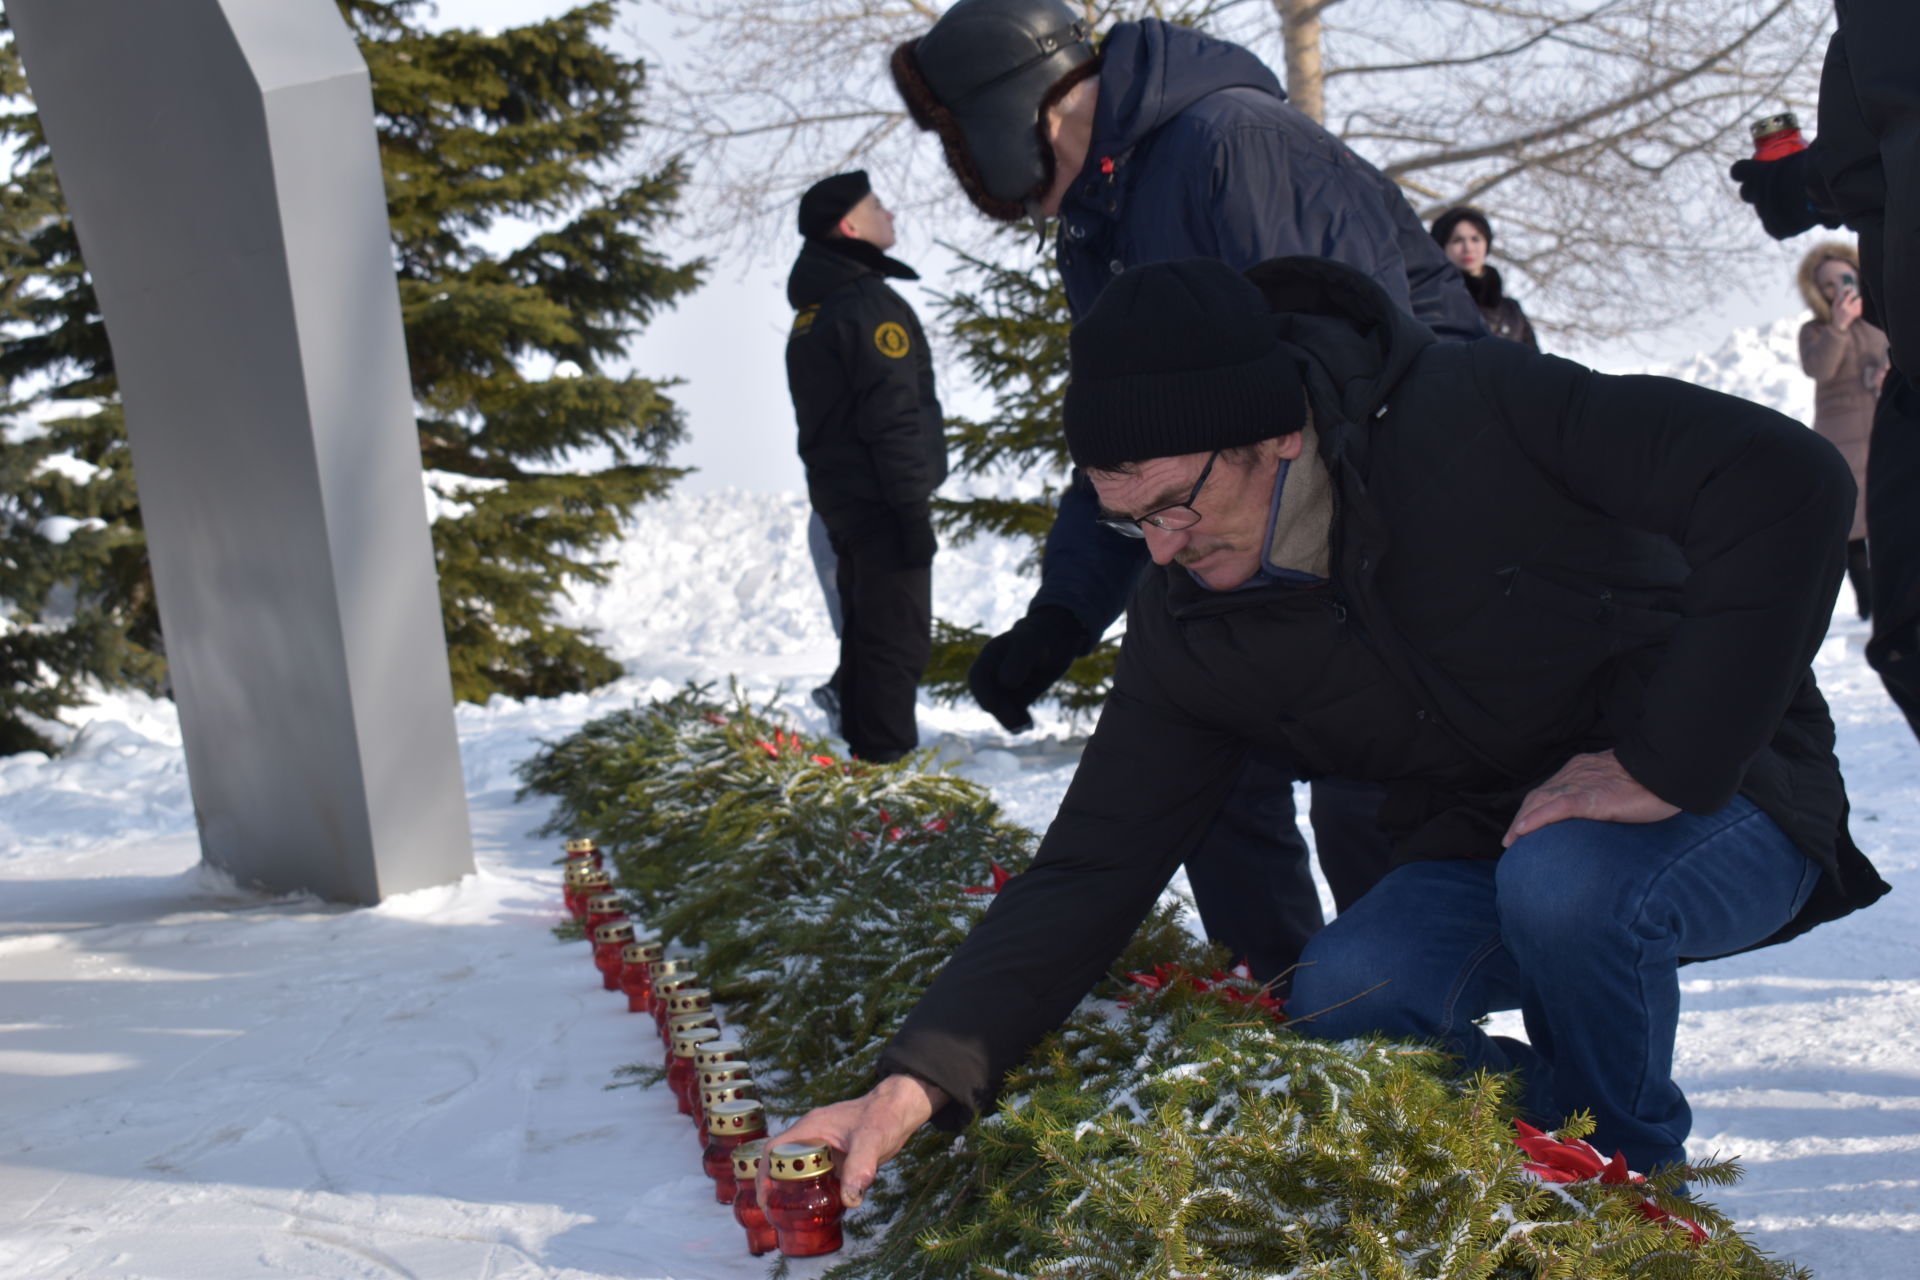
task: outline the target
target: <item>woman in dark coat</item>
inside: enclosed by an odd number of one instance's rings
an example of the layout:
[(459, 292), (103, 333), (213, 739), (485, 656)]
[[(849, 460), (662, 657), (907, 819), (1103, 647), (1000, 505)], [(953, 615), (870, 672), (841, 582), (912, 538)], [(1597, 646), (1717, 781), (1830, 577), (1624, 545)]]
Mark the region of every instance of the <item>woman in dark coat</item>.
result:
[(1849, 463), (1859, 491), (1848, 545), (1847, 566), (1861, 620), (1870, 617), (1870, 579), (1866, 518), (1866, 478), (1869, 435), (1880, 390), (1889, 368), (1889, 344), (1885, 332), (1862, 317), (1859, 258), (1853, 246), (1839, 240), (1818, 244), (1804, 257), (1796, 281), (1813, 316), (1799, 331), (1799, 349), (1803, 371), (1816, 382), (1813, 429), (1836, 446)]
[(1504, 294), (1500, 273), (1486, 261), (1494, 238), (1486, 215), (1470, 206), (1458, 206), (1443, 213), (1432, 225), (1431, 235), (1461, 274), (1491, 336), (1519, 342), (1536, 351), (1540, 349), (1533, 330), (1518, 301)]

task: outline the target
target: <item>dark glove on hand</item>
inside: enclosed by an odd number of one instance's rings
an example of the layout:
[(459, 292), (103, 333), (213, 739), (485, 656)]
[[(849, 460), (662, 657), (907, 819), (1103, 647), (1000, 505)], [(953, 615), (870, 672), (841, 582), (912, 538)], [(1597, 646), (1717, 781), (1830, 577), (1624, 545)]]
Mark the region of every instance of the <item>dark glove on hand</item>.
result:
[(932, 523), (929, 503), (920, 503), (909, 506), (896, 508), (894, 514), (899, 526), (899, 567), (905, 569), (923, 568), (931, 565), (939, 545)]
[(1741, 198), (1756, 208), (1764, 229), (1772, 238), (1783, 240), (1798, 235), (1822, 221), (1814, 207), (1808, 191), (1807, 153), (1803, 150), (1774, 161), (1742, 160), (1731, 166), (1730, 175), (1738, 184)]
[(1064, 675), (1073, 662), (1088, 646), (1087, 630), (1069, 610), (1055, 604), (1035, 607), (1007, 632), (987, 642), (969, 672), (969, 685), (976, 701), (1010, 731), (1021, 732), (1033, 726), (1028, 707)]

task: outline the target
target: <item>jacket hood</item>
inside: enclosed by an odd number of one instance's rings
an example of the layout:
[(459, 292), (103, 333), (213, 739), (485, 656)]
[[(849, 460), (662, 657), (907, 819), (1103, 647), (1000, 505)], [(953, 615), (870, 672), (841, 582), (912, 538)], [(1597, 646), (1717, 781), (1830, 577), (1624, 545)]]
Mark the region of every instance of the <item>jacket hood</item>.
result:
[(1366, 424), (1382, 406), (1421, 350), (1437, 341), (1432, 331), (1399, 309), (1385, 291), (1361, 271), (1329, 259), (1299, 256), (1268, 260), (1245, 272), (1266, 298), (1279, 338), (1299, 352), (1317, 418)]
[(1830, 240), (1816, 245), (1804, 255), (1796, 274), (1796, 283), (1803, 299), (1819, 323), (1829, 323), (1832, 318), (1831, 305), (1821, 292), (1815, 280), (1819, 268), (1827, 262), (1837, 260), (1849, 264), (1858, 276), (1860, 272), (1858, 253), (1854, 246), (1844, 241)]
[(1274, 73), (1246, 48), (1155, 19), (1116, 24), (1101, 47), (1102, 62), (1093, 134), (1093, 154), (1114, 156), (1126, 151), (1201, 98), (1224, 89), (1246, 86), (1284, 100), (1286, 95)]
[(828, 295), (863, 276), (872, 275), (895, 279), (916, 280), (920, 278), (913, 269), (865, 241), (840, 239), (809, 239), (804, 245), (790, 272), (787, 284), (787, 299), (795, 311), (822, 302)]

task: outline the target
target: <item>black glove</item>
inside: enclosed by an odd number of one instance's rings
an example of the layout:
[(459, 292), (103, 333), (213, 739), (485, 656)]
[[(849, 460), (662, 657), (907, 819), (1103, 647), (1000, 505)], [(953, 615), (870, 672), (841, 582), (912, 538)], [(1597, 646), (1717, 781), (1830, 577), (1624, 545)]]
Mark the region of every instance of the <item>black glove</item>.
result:
[(1058, 605), (1042, 605), (1034, 608), (1007, 632), (988, 641), (969, 671), (969, 685), (976, 701), (1010, 731), (1020, 732), (1033, 726), (1028, 707), (1064, 675), (1076, 657), (1089, 648), (1087, 630), (1070, 611)]
[(1730, 175), (1739, 185), (1739, 194), (1744, 201), (1755, 206), (1764, 229), (1775, 239), (1784, 240), (1800, 234), (1822, 221), (1811, 200), (1808, 188), (1808, 152), (1800, 151), (1774, 161), (1742, 160), (1731, 166)]
[(915, 569), (930, 566), (938, 548), (938, 542), (932, 523), (929, 503), (920, 503), (894, 509), (894, 517), (898, 524), (898, 567), (902, 569)]

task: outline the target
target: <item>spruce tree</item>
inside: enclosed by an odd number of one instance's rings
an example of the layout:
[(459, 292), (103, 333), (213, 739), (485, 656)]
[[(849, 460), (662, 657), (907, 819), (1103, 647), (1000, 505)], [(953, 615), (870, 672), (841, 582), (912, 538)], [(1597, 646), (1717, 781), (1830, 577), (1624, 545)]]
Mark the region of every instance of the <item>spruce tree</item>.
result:
[[(165, 683), (158, 620), (111, 357), (90, 279), (81, 260), (5, 18), (0, 17), (0, 146), (12, 150), (11, 170), (0, 193), (0, 416), (13, 420), (0, 427), (0, 754), (54, 748), (45, 731), (61, 712), (83, 700), (83, 680), (159, 691)], [(37, 406), (37, 423), (23, 415)]]
[[(659, 495), (679, 473), (661, 465), (685, 426), (662, 381), (610, 371), (631, 335), (699, 283), (704, 262), (672, 264), (648, 244), (671, 215), (687, 173), (677, 162), (634, 178), (620, 164), (641, 131), (645, 67), (601, 43), (616, 14), (612, 0), (592, 2), (547, 21), (490, 34), (463, 30), (428, 32), (415, 19), (423, 0), (339, 0), (370, 65), (424, 463), (444, 495), (469, 507), (434, 523), (434, 540), (456, 695), (477, 702), (491, 695), (544, 696), (594, 687), (618, 676), (618, 665), (586, 633), (557, 623), (553, 603), (569, 582), (604, 582), (604, 564), (593, 558), (637, 502)], [(509, 219), (545, 228), (501, 252), (490, 247)]]
[[(558, 624), (554, 604), (570, 583), (604, 581), (600, 551), (635, 504), (662, 492), (678, 472), (662, 464), (685, 427), (663, 381), (617, 371), (627, 338), (700, 283), (704, 262), (672, 263), (650, 245), (672, 213), (687, 172), (678, 162), (633, 177), (621, 161), (641, 132), (645, 66), (602, 43), (616, 13), (612, 0), (590, 3), (547, 21), (493, 33), (426, 30), (423, 0), (339, 0), (369, 65), (423, 458), (442, 503), (432, 530), (456, 696), (545, 696), (597, 686), (619, 674), (616, 662), (583, 631)], [(15, 417), (0, 445), (0, 752), (49, 747), (44, 724), (80, 700), (83, 681), (164, 689), (163, 651), (107, 334), (12, 42), (0, 24), (0, 140), (13, 148), (0, 204), (0, 411)], [(39, 426), (19, 416), (38, 405)]]

